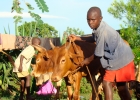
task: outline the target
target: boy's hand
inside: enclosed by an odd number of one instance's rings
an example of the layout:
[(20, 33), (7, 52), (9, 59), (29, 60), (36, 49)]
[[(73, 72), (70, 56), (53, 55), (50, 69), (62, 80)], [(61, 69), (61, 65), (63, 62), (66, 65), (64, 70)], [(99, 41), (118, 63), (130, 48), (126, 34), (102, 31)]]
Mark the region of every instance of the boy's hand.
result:
[(88, 65), (90, 62), (89, 58), (85, 58), (85, 60), (81, 63), (81, 67), (85, 66), (83, 65)]
[(93, 59), (94, 61), (94, 55), (89, 56), (91, 57), (85, 58), (85, 60), (81, 63), (81, 67), (83, 67), (85, 65), (91, 64), (90, 63)]
[(21, 72), (22, 72), (22, 66), (19, 66), (19, 67), (18, 71)]
[(71, 40), (73, 43), (77, 38), (77, 36), (73, 34), (71, 34), (68, 36), (68, 40)]

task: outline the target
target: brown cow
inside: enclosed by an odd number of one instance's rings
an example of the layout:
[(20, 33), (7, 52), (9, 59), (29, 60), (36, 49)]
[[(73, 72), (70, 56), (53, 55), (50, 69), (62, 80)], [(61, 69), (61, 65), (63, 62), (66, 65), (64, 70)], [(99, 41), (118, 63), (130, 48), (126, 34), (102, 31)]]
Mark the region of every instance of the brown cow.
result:
[[(84, 42), (80, 41), (75, 41), (76, 44), (69, 45), (71, 44), (67, 42), (62, 46), (60, 47), (54, 47), (53, 50), (53, 57), (52, 55), (51, 60), (53, 63), (53, 68), (54, 66), (52, 77), (52, 81), (58, 81), (64, 77), (66, 82), (66, 84), (68, 91), (69, 100), (73, 100), (71, 99), (74, 98), (74, 100), (79, 100), (79, 96), (80, 84), (81, 78), (86, 75), (88, 80), (89, 80), (89, 76), (86, 67), (84, 67), (79, 70), (75, 73), (72, 75), (68, 73), (70, 73), (76, 70), (76, 68), (78, 68), (81, 61), (85, 60), (83, 59), (88, 57), (94, 52), (95, 46), (95, 44), (93, 43)], [(90, 71), (94, 85), (94, 87), (92, 84), (93, 91), (92, 96), (92, 100), (94, 100), (97, 95), (95, 96), (97, 89), (97, 83), (96, 85), (95, 75), (97, 72), (99, 68), (101, 68), (100, 60), (98, 58), (96, 59), (90, 63), (88, 67)], [(74, 93), (72, 93), (71, 86), (72, 83), (74, 88)], [(69, 82), (70, 80), (71, 84)], [(71, 80), (72, 78), (72, 82)], [(95, 87), (96, 89), (94, 89)]]
[[(33, 69), (31, 73), (32, 76), (35, 77), (37, 87), (38, 86), (39, 86), (41, 85), (48, 80), (52, 80), (51, 79), (52, 72), (53, 70), (51, 66), (52, 66), (52, 61), (51, 63), (50, 59), (46, 58), (49, 56), (46, 54), (46, 52), (50, 54), (48, 55), (51, 56), (52, 54), (52, 50), (47, 50), (44, 48), (40, 46), (37, 46), (33, 45), (35, 49), (36, 48), (39, 52), (35, 55), (35, 61), (36, 59), (35, 63), (37, 64), (30, 64), (32, 65), (32, 69)], [(56, 83), (57, 93), (55, 99), (59, 99), (59, 92), (62, 80), (61, 80), (57, 82)]]

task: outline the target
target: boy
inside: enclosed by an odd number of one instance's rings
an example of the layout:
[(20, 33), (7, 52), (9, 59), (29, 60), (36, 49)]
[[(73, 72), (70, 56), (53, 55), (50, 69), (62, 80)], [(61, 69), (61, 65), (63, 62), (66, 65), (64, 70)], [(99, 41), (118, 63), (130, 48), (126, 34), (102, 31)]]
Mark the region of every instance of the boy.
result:
[[(87, 20), (88, 24), (93, 31), (92, 35), (94, 40), (96, 43), (96, 47), (93, 55), (92, 55), (88, 58), (87, 58), (81, 63), (83, 67), (83, 65), (88, 65), (93, 59), (94, 61), (95, 56), (100, 58), (101, 63), (103, 68), (105, 68), (105, 73), (103, 77), (103, 87), (105, 96), (105, 100), (113, 100), (113, 95), (112, 86), (113, 82), (117, 82), (116, 83), (118, 90), (119, 95), (121, 99), (122, 100), (131, 100), (131, 96), (130, 96), (126, 82), (130, 81), (135, 80), (134, 67), (134, 61), (133, 63), (134, 56), (128, 44), (126, 44), (117, 31), (116, 31), (103, 21), (102, 20), (102, 14), (100, 8), (96, 7), (92, 7), (88, 10), (87, 15)], [(83, 39), (81, 38), (72, 34), (68, 37), (71, 41), (80, 40), (81, 40)], [(83, 40), (83, 41), (87, 41), (85, 40)]]
[(41, 42), (39, 38), (34, 37), (33, 39), (32, 37), (32, 43), (33, 44), (26, 47), (19, 55), (15, 61), (15, 67), (13, 68), (13, 72), (16, 72), (18, 76), (19, 77), (21, 82), (20, 89), (20, 96), (19, 100), (23, 100), (23, 96), (25, 89), (25, 87), (27, 92), (26, 99), (27, 100), (35, 100), (31, 97), (30, 92), (30, 83), (31, 77), (28, 71), (31, 63), (32, 57), (34, 56), (35, 52), (35, 50), (33, 46), (32, 45), (41, 45), (40, 44)]

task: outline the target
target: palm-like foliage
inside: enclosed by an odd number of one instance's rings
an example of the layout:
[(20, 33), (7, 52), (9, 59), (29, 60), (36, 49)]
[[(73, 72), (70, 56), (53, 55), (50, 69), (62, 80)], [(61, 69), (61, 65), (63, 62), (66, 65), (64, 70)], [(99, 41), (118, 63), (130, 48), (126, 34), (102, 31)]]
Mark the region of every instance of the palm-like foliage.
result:
[[(10, 63), (6, 55), (1, 52), (0, 53), (0, 91), (2, 91), (4, 92), (1, 92), (0, 96), (2, 97), (5, 93), (7, 91), (9, 94), (9, 96), (11, 96), (10, 94), (14, 95), (15, 95), (15, 94), (19, 89), (19, 81), (16, 74), (12, 72), (13, 68), (13, 67)], [(14, 54), (14, 53), (16, 52), (12, 51), (5, 51), (8, 53), (12, 55), (13, 55), (13, 53), (15, 56), (15, 57), (13, 56), (14, 59), (16, 56), (18, 54)]]

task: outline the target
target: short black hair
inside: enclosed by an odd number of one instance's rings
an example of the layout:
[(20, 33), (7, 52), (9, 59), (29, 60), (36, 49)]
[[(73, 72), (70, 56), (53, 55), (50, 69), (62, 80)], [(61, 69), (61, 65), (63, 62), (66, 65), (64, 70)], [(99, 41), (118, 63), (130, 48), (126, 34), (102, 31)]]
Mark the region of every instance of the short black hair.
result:
[(88, 12), (93, 11), (99, 12), (98, 13), (102, 18), (102, 13), (100, 8), (95, 6), (91, 7), (88, 11)]

